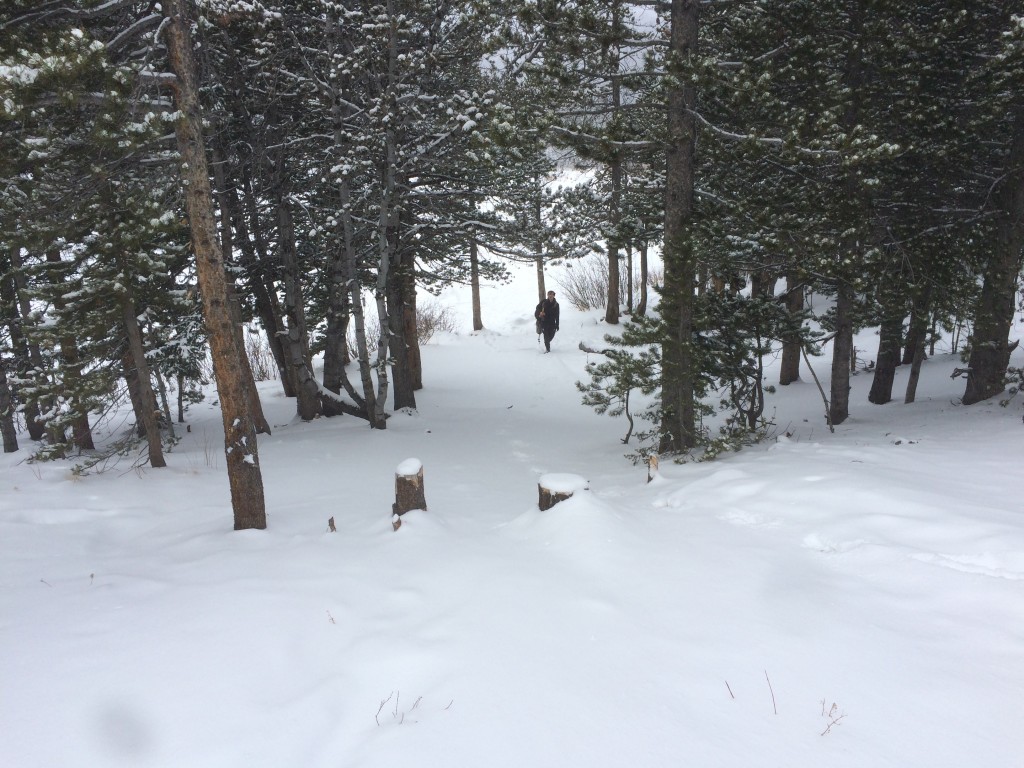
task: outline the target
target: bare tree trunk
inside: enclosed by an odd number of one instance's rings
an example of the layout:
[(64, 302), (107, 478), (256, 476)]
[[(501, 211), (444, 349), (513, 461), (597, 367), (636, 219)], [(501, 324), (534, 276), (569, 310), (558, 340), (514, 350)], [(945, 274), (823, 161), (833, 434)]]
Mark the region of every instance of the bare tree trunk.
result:
[(916, 344), (911, 363), (911, 370), (906, 390), (904, 403), (908, 404), (914, 402), (922, 364), (926, 356), (925, 351), (929, 318), (932, 287), (929, 282), (914, 302), (915, 311), (914, 316), (917, 327), (912, 329), (912, 334)]
[(137, 319), (135, 303), (129, 298), (122, 301), (122, 317), (127, 337), (127, 348), (125, 356), (126, 368), (130, 366), (134, 371), (139, 403), (136, 413), (142, 424), (147, 444), (150, 465), (155, 468), (166, 467), (166, 462), (163, 455), (156, 398), (142, 340), (141, 333)]
[[(799, 332), (795, 329), (783, 337), (782, 355), (780, 366), (780, 385), (788, 385), (800, 379), (800, 361), (802, 344)], [(795, 275), (792, 270), (786, 274), (786, 283), (787, 289), (784, 301), (785, 307), (794, 325), (804, 308), (804, 299), (803, 284)]]
[(319, 388), (312, 372), (308, 349), (308, 339), (293, 222), (285, 188), (286, 173), (283, 157), (277, 157), (277, 180), (278, 246), (281, 260), (284, 290), (284, 313), (287, 329), (285, 340), (289, 373), (293, 378), (296, 395), (298, 416), (305, 421), (313, 420), (320, 412)]
[(391, 129), (385, 129), (385, 153), (384, 186), (381, 197), (377, 236), (378, 262), (378, 272), (375, 290), (375, 298), (379, 323), (379, 333), (375, 366), (377, 377), (375, 408), (370, 425), (378, 429), (386, 429), (386, 404), (389, 386), (390, 343), (391, 339), (390, 320), (387, 303), (387, 297), (391, 280), (390, 273), (396, 244), (394, 240), (394, 199), (397, 185), (396, 170), (397, 152), (394, 133)]
[(694, 211), (696, 128), (694, 113), (697, 91), (680, 70), (683, 63), (697, 55), (699, 16), (699, 0), (671, 0), (669, 59), (670, 74), (667, 97), (668, 129), (664, 239), (665, 287), (660, 310), (668, 331), (663, 347), (660, 453), (681, 453), (696, 446), (696, 378), (693, 339), (695, 261), (691, 228)]
[(14, 409), (13, 398), (9, 386), (5, 366), (2, 358), (0, 358), (0, 434), (2, 434), (4, 453), (12, 453), (18, 451), (19, 447), (17, 437), (17, 432), (14, 420)]
[[(27, 293), (27, 282), (25, 278), (19, 249), (16, 245), (10, 250), (11, 268), (10, 282), (4, 281), (2, 286), (4, 302), (9, 303), (11, 314), (8, 324), (12, 347), (19, 362), (17, 372), (19, 378), (35, 379), (41, 383), (45, 378), (45, 365), (39, 345), (27, 337), (22, 324), (25, 319), (31, 315), (31, 306)], [(46, 433), (46, 426), (42, 420), (39, 403), (34, 402), (26, 403), (24, 411), (27, 430), (31, 439), (35, 441), (42, 440)], [(52, 410), (52, 400), (48, 398), (42, 405), (45, 411)]]
[[(268, 344), (275, 361), (286, 397), (295, 395), (289, 388), (286, 359), (281, 338), (281, 320), (276, 301), (271, 296), (261, 275), (262, 269), (253, 244), (246, 218), (237, 190), (228, 184), (226, 153), (219, 142), (215, 140), (212, 147), (214, 177), (217, 188), (216, 192), (221, 218), (221, 248), (225, 263), (230, 263), (234, 257), (234, 231), (238, 233), (238, 243), (242, 266), (245, 270), (248, 286), (251, 291), (257, 315), (264, 329)], [(236, 322), (241, 323), (241, 310), (236, 315)], [(262, 243), (262, 237), (256, 236), (257, 242)], [(237, 306), (237, 301), (233, 301), (233, 306)]]
[[(82, 364), (76, 338), (67, 335), (60, 338), (60, 354), (65, 385), (68, 392), (77, 393), (81, 375)], [(91, 450), (95, 447), (88, 415), (84, 410), (71, 423), (73, 445), (80, 450)], [(47, 263), (59, 270), (62, 260), (58, 251), (48, 251), (46, 255)], [(55, 308), (59, 311), (64, 309), (65, 303), (58, 297), (54, 302)], [(62, 279), (62, 275), (58, 275), (51, 271), (48, 278), (54, 283)], [(72, 395), (72, 406), (75, 410), (82, 411), (82, 406)]]
[(474, 331), (479, 331), (483, 329), (480, 288), (480, 276), (478, 246), (475, 236), (470, 243), (471, 292), (472, 294), (472, 311), (473, 315), (472, 322)]
[(419, 344), (417, 295), (413, 270), (413, 261), (410, 257), (408, 265), (408, 271), (403, 273), (402, 277), (404, 304), (403, 320), (404, 328), (404, 338), (408, 348), (408, 362), (413, 390), (421, 390), (423, 386), (423, 377), (421, 349)]
[(168, 390), (165, 379), (157, 367), (151, 371), (157, 384), (157, 390), (160, 400), (160, 406), (166, 423), (169, 436), (172, 440), (175, 438), (175, 431), (173, 425), (173, 418), (171, 413), (168, 395)]
[(626, 263), (625, 264), (626, 283), (625, 296), (626, 313), (632, 316), (634, 308), (634, 285), (633, 272), (634, 268), (633, 249), (631, 244), (624, 245)]
[(403, 271), (406, 265), (402, 263), (403, 259), (389, 271), (388, 310), (393, 397), (395, 409), (407, 408), (416, 409), (410, 339), (407, 336), (408, 327), (407, 316), (410, 311), (406, 301)]
[[(619, 235), (622, 177), (622, 165), (620, 160), (616, 158), (611, 165), (611, 177), (610, 222), (612, 230), (608, 239), (607, 248), (608, 280), (607, 301), (605, 321), (610, 324), (618, 324), (620, 317), (620, 292)], [(613, 82), (613, 91), (618, 100), (619, 81), (617, 77)], [(615, 110), (617, 105), (612, 105)]]
[[(832, 372), (830, 399), (831, 423), (838, 426), (849, 417), (850, 387), (850, 366), (853, 349), (853, 317), (855, 295), (852, 285), (841, 275), (837, 284), (835, 331), (833, 347)], [(847, 47), (842, 81), (849, 94), (843, 112), (841, 124), (847, 135), (852, 135), (861, 119), (861, 88), (863, 81), (863, 46), (866, 0), (852, 0), (849, 4), (850, 28), (847, 34)], [(840, 189), (855, 211), (860, 208), (866, 197), (853, 169), (847, 168)], [(860, 257), (863, 247), (854, 235), (845, 235), (842, 244), (843, 256), (855, 262)]]
[(357, 258), (354, 246), (354, 229), (351, 216), (351, 191), (348, 185), (348, 181), (343, 179), (340, 185), (341, 210), (344, 238), (343, 276), (351, 296), (352, 318), (355, 334), (357, 357), (363, 394), (361, 400), (356, 397), (356, 402), (363, 405), (366, 419), (374, 426), (377, 410), (375, 391), (365, 325), (365, 314), (362, 298), (362, 291), (357, 272)]
[(226, 286), (229, 307), (235, 344), (239, 352), (240, 363), (243, 370), (243, 383), (246, 391), (245, 395), (249, 405), (249, 409), (255, 429), (258, 434), (271, 434), (271, 429), (265, 417), (256, 384), (250, 361), (246, 352), (240, 306), (233, 281), (228, 280)]
[(544, 301), (546, 297), (546, 291), (544, 265), (544, 243), (540, 234), (543, 230), (542, 209), (542, 197), (540, 187), (540, 179), (537, 177), (536, 182), (534, 206), (534, 213), (537, 229), (537, 239), (535, 243), (535, 260), (536, 272), (538, 280), (538, 302)]
[(842, 423), (849, 417), (850, 365), (853, 335), (852, 314), (854, 297), (852, 288), (842, 281), (837, 289), (835, 322), (836, 328), (833, 341), (832, 376), (830, 399), (831, 421), (834, 426)]
[(904, 306), (897, 291), (889, 290), (882, 294), (882, 309), (883, 315), (880, 326), (878, 351), (876, 357), (876, 363), (868, 399), (872, 404), (885, 404), (891, 400), (896, 369), (900, 363)]
[(900, 365), (908, 365), (912, 364), (917, 350), (921, 345), (927, 329), (927, 319), (922, 323), (917, 302), (913, 302), (901, 359)]
[(201, 128), (202, 123), (189, 18), (186, 12), (186, 0), (166, 0), (164, 6), (167, 21), (166, 38), (169, 58), (176, 80), (173, 87), (178, 114), (176, 132), (182, 163), (182, 179), (186, 193), (186, 205), (197, 266), (197, 272), (223, 419), (226, 462), (231, 494), (235, 529), (266, 528), (266, 513), (256, 434), (247, 396), (243, 362), (244, 352), (237, 347), (232, 323), (224, 262), (218, 249), (208, 168)]
[(1024, 101), (1019, 100), (1014, 106), (1013, 117), (1014, 132), (1007, 164), (1007, 172), (995, 191), (994, 198), (998, 215), (995, 247), (985, 267), (983, 288), (975, 310), (968, 378), (962, 403), (972, 404), (999, 394), (1003, 391), (1011, 352), (1009, 333), (1013, 323), (1016, 291), (1024, 242)]
[[(346, 379), (345, 368), (350, 356), (347, 337), (350, 314), (350, 292), (345, 284), (343, 260), (345, 256), (344, 252), (335, 252), (332, 260), (327, 302), (323, 376), (323, 385), (326, 390), (340, 395)], [(322, 397), (322, 411), (325, 416), (339, 416), (343, 411), (340, 403), (329, 397)]]
[(645, 316), (647, 311), (648, 289), (648, 243), (644, 241), (639, 244), (640, 262), (640, 292), (639, 301), (634, 313), (635, 316)]

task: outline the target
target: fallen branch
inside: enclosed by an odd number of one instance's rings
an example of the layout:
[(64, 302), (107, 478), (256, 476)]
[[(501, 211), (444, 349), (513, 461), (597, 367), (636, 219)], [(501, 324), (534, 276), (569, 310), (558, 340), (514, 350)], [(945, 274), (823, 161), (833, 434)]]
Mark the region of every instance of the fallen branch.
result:
[(832, 421), (830, 404), (825, 394), (822, 386), (811, 365), (805, 348), (801, 345), (801, 350), (806, 364), (818, 388), (824, 402), (826, 419), (827, 424), (831, 433), (835, 431)]
[(593, 354), (597, 354), (608, 355), (610, 351), (609, 349), (600, 350), (589, 347), (582, 341), (579, 344), (579, 349), (587, 353)]

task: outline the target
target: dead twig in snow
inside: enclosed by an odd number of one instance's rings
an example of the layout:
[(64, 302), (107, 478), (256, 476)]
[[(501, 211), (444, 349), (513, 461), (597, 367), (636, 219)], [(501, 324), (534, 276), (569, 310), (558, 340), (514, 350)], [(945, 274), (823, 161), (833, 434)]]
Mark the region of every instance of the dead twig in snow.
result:
[(838, 705), (833, 702), (830, 709), (826, 712), (826, 699), (821, 699), (822, 711), (822, 716), (828, 720), (827, 727), (821, 733), (822, 736), (830, 733), (833, 726), (840, 724), (840, 721), (846, 717), (846, 713), (838, 712)]
[(394, 696), (394, 691), (390, 691), (387, 698), (381, 698), (381, 706), (377, 708), (377, 713), (373, 719), (377, 721), (377, 725), (381, 725), (381, 713), (384, 709), (384, 705), (391, 700), (391, 696)]
[(778, 715), (777, 708), (774, 693), (767, 671), (765, 669), (765, 675), (771, 695), (773, 706), (774, 714)]

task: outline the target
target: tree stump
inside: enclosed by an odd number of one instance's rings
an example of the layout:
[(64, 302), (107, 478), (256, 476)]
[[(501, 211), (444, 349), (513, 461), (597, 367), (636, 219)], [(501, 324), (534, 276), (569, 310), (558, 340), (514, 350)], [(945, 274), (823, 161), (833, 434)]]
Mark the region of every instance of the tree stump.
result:
[(539, 509), (544, 512), (556, 504), (573, 496), (575, 492), (589, 489), (588, 481), (580, 475), (560, 473), (553, 473), (542, 475), (538, 483), (539, 495)]
[(424, 475), (422, 463), (417, 459), (408, 459), (399, 465), (396, 471), (395, 486), (396, 500), (393, 506), (393, 526), (396, 531), (401, 524), (400, 517), (410, 510), (427, 510), (424, 487)]

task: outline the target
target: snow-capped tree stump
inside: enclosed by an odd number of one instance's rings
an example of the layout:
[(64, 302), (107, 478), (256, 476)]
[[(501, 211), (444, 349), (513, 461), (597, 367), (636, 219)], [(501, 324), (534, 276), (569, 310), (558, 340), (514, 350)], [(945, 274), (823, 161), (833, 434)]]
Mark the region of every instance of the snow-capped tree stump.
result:
[(393, 526), (396, 531), (401, 524), (400, 517), (410, 510), (427, 510), (425, 498), (423, 466), (419, 459), (407, 459), (399, 465), (396, 471), (395, 486), (396, 500), (393, 506)]
[(560, 473), (553, 473), (542, 475), (538, 483), (539, 495), (539, 509), (544, 512), (556, 504), (573, 496), (578, 491), (587, 490), (589, 486), (587, 480), (579, 475)]

